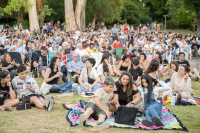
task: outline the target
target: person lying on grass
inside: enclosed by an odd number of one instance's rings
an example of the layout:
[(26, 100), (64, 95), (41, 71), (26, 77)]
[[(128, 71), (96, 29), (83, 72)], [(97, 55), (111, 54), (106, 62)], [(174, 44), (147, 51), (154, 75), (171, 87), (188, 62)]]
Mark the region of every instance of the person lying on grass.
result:
[(12, 79), (12, 84), (17, 95), (17, 98), (21, 100), (23, 94), (24, 95), (25, 95), (26, 100), (29, 101), (30, 101), (31, 104), (36, 106), (37, 107), (41, 109), (44, 109), (50, 111), (52, 110), (54, 102), (53, 98), (51, 98), (51, 94), (49, 93), (48, 92), (45, 96), (45, 100), (44, 97), (42, 95), (38, 95), (40, 94), (40, 91), (37, 83), (34, 78), (31, 77), (27, 75), (26, 70), (26, 66), (22, 65), (21, 65), (17, 68), (17, 72), (18, 76), (15, 76), (13, 80)]
[[(157, 126), (164, 126), (160, 119), (160, 116), (162, 112), (162, 104), (161, 100), (158, 99), (159, 93), (162, 92), (170, 90), (170, 87), (166, 85), (163, 81), (154, 80), (153, 81), (151, 76), (147, 74), (146, 74), (142, 76), (141, 80), (141, 84), (142, 86), (137, 89), (139, 90), (142, 100), (143, 104), (141, 105), (144, 105), (144, 110), (143, 114), (145, 115), (147, 120), (143, 120), (142, 123), (144, 125), (148, 127), (150, 127), (154, 125)], [(162, 87), (157, 87), (156, 85), (157, 83), (161, 84)]]
[(113, 96), (113, 91), (115, 84), (114, 80), (110, 77), (107, 76), (104, 82), (104, 86), (103, 88), (99, 88), (94, 94), (94, 96), (87, 104), (85, 108), (86, 111), (80, 116), (79, 121), (79, 126), (82, 127), (83, 127), (83, 124), (87, 118), (88, 119), (90, 116), (92, 117), (96, 120), (98, 120), (97, 126), (96, 124), (94, 127), (94, 128), (98, 128), (105, 129), (109, 127), (110, 125), (110, 123), (106, 122), (104, 122), (106, 118), (109, 118), (110, 116), (106, 109), (111, 101), (111, 100)]
[[(11, 106), (14, 106), (19, 103), (19, 99), (16, 99), (16, 95), (13, 89), (12, 88), (10, 80), (11, 80), (10, 75), (11, 74), (7, 71), (4, 70), (0, 72), (0, 95), (3, 95), (3, 99), (0, 100), (3, 100), (3, 105), (0, 105), (0, 110), (5, 111), (11, 111)], [(11, 95), (8, 95), (9, 94)]]

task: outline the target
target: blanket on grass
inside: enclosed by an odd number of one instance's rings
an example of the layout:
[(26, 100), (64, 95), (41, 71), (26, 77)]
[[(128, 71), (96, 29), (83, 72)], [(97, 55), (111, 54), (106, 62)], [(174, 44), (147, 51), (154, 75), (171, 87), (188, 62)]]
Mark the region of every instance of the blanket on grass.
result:
[[(181, 122), (176, 116), (177, 115), (171, 114), (169, 110), (163, 106), (161, 117), (161, 119), (162, 123), (166, 126), (162, 127), (158, 127), (154, 126), (150, 127), (145, 127), (147, 126), (142, 125), (141, 121), (145, 119), (145, 117), (136, 117), (135, 123), (134, 127), (133, 125), (128, 125), (115, 123), (115, 119), (113, 115), (110, 116), (110, 119), (106, 119), (105, 121), (110, 123), (111, 128), (112, 127), (125, 128), (132, 128), (137, 129), (141, 128), (145, 130), (158, 130), (162, 129), (164, 130), (173, 129), (185, 131), (188, 131), (186, 127), (183, 127), (183, 126)], [(63, 107), (68, 110), (69, 110), (68, 114), (66, 115), (66, 119), (70, 124), (71, 127), (78, 125), (79, 125), (79, 116), (86, 111), (82, 108), (77, 106), (78, 105), (70, 104), (63, 104)], [(93, 118), (89, 118), (86, 122), (85, 125), (88, 126), (93, 126), (97, 124), (97, 120), (96, 122)]]

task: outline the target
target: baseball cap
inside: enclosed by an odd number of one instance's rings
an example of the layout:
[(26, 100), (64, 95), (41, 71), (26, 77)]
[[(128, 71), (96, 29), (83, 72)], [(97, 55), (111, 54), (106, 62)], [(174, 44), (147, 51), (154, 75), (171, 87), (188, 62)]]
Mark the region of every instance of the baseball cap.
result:
[(137, 56), (133, 53), (129, 53), (129, 56), (131, 57), (135, 57)]
[(44, 46), (41, 46), (40, 50), (46, 50), (48, 49)]
[(137, 59), (135, 59), (131, 62), (135, 65), (138, 65), (139, 64), (139, 60)]

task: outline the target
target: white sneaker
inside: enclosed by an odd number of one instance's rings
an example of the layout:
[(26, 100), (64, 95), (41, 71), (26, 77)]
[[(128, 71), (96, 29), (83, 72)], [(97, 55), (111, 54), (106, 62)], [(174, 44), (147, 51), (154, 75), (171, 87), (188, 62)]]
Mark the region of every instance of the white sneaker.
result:
[(196, 105), (196, 101), (193, 99), (188, 99), (188, 102), (193, 104)]

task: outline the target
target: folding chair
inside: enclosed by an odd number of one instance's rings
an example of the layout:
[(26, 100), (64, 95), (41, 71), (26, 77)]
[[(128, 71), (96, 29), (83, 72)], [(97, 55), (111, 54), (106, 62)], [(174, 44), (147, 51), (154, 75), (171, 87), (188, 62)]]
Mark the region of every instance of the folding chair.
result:
[(6, 52), (9, 53), (11, 56), (12, 60), (15, 59), (19, 62), (20, 65), (22, 65), (22, 63), (21, 54), (18, 52)]
[(41, 51), (33, 51), (32, 53), (31, 62), (31, 66), (30, 71), (32, 72), (35, 67), (35, 69), (36, 71), (39, 78), (39, 73), (38, 66), (34, 67), (33, 64), (35, 58), (37, 54), (41, 55)]
[(120, 57), (123, 51), (124, 47), (117, 47), (115, 48), (116, 52), (116, 55)]
[[(49, 64), (51, 60), (54, 55), (54, 53), (48, 53), (47, 60), (47, 66)], [(48, 62), (49, 62), (49, 63), (48, 64)]]

